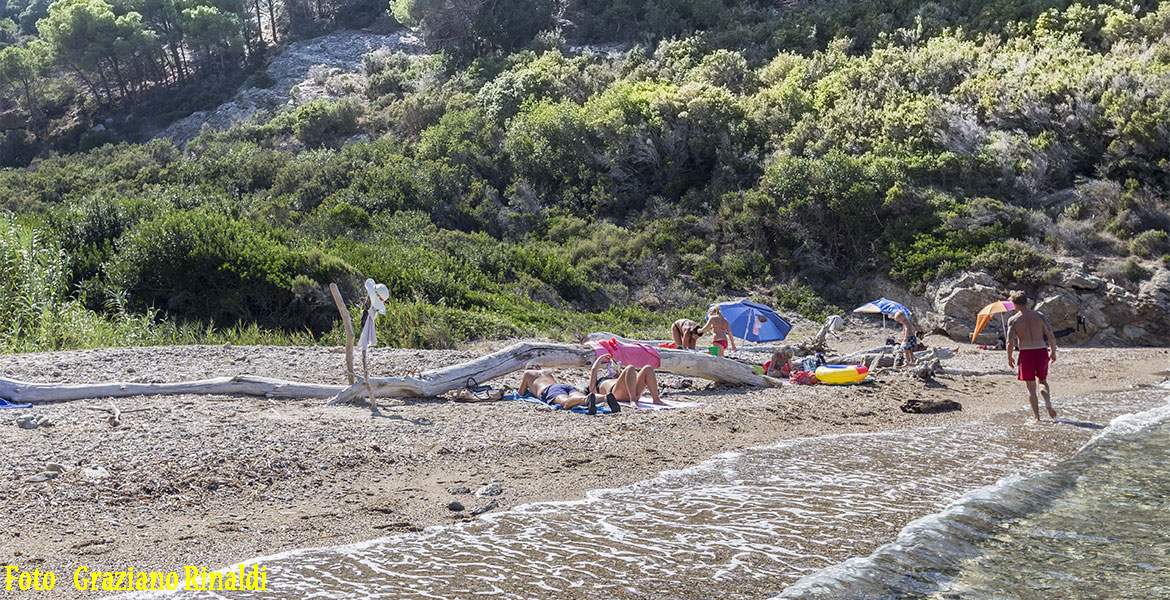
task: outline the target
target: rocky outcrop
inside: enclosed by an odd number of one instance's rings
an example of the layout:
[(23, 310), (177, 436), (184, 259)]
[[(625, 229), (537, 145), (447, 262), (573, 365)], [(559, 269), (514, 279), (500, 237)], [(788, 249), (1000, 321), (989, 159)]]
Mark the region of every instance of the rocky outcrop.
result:
[(280, 49), (267, 66), (266, 72), (274, 84), (265, 88), (245, 86), (230, 100), (212, 110), (196, 112), (171, 124), (153, 137), (170, 139), (181, 146), (197, 135), (204, 125), (220, 131), (246, 119), (259, 110), (276, 110), (305, 103), (311, 100), (330, 96), (319, 76), (314, 79), (313, 74), (327, 74), (332, 76), (358, 70), (363, 54), (383, 48), (414, 54), (424, 53), (423, 43), (411, 33), (404, 31), (387, 34), (358, 31), (339, 31), (319, 37), (290, 43)]
[[(1131, 290), (1093, 274), (1080, 260), (1058, 257), (1059, 277), (1032, 293), (1036, 308), (1046, 316), (1055, 331), (1073, 330), (1060, 338), (1062, 343), (1069, 344), (1158, 346), (1170, 344), (1170, 272), (1164, 268), (1155, 269), (1153, 276)], [(1007, 299), (1010, 290), (985, 272), (960, 274), (931, 286), (926, 297), (933, 305), (920, 322), (927, 328), (957, 340), (969, 340), (979, 310), (993, 301)], [(1002, 332), (998, 319), (994, 319), (976, 341), (989, 342)]]
[[(936, 331), (940, 330), (955, 339), (969, 338), (975, 326), (976, 313), (990, 303), (1007, 298), (1002, 286), (989, 275), (982, 272), (969, 272), (945, 281), (933, 290), (932, 306), (933, 310), (927, 313), (926, 326)], [(999, 321), (995, 320), (995, 325), (989, 326), (988, 331), (1000, 332)]]

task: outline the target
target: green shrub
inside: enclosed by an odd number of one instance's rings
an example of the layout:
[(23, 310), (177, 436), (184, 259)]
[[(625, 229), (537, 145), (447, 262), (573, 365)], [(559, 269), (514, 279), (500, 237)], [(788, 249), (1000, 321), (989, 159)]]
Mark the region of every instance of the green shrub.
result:
[(1157, 254), (1163, 253), (1170, 248), (1170, 235), (1166, 231), (1156, 230), (1150, 230), (1140, 233), (1130, 241), (1129, 248), (1130, 253), (1135, 256), (1144, 258), (1153, 256)]
[(333, 102), (321, 100), (316, 100), (298, 107), (293, 114), (293, 130), (297, 138), (305, 145), (311, 147), (318, 147), (328, 142), (338, 140), (357, 131), (358, 119), (362, 112), (360, 105), (348, 100)]
[(972, 262), (973, 267), (986, 270), (998, 280), (1007, 284), (1035, 285), (1041, 282), (1045, 273), (1053, 264), (1052, 259), (1042, 254), (1025, 242), (1017, 240), (1010, 240), (1006, 242), (995, 242), (987, 246)]
[(269, 89), (275, 86), (276, 80), (265, 70), (261, 69), (250, 75), (247, 81), (248, 86), (261, 89)]
[(272, 234), (251, 223), (195, 211), (177, 211), (153, 220), (145, 221), (124, 235), (106, 269), (111, 284), (125, 291), (131, 307), (139, 311), (154, 307), (179, 320), (196, 320), (221, 323), (254, 322), (271, 327), (316, 329), (323, 325), (320, 318), (309, 318), (304, 309), (296, 310), (292, 283), (304, 261)]
[(777, 285), (771, 289), (769, 295), (772, 307), (779, 311), (791, 311), (817, 322), (822, 321), (830, 315), (845, 315), (842, 308), (827, 301), (814, 290), (806, 285), (795, 283), (791, 283), (787, 285)]
[(1136, 283), (1149, 279), (1153, 275), (1153, 271), (1144, 267), (1134, 259), (1131, 258), (1126, 261), (1122, 271), (1125, 277), (1130, 281)]

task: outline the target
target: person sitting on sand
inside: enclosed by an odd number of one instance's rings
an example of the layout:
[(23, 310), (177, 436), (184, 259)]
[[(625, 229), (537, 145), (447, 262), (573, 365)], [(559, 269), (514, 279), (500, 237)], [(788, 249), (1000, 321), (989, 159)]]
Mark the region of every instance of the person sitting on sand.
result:
[(699, 332), (700, 328), (698, 324), (692, 320), (683, 318), (674, 322), (671, 329), (672, 335), (676, 348), (683, 349), (695, 350), (697, 341), (702, 336)]
[(905, 365), (911, 365), (915, 364), (914, 350), (919, 342), (919, 338), (910, 318), (906, 312), (900, 310), (894, 313), (894, 319), (903, 326), (904, 340), (900, 348), (904, 351)]
[[(571, 409), (585, 404), (590, 415), (596, 413), (596, 395), (592, 392), (583, 392), (571, 385), (558, 382), (553, 371), (549, 369), (541, 369), (539, 365), (531, 365), (522, 375), (518, 389), (518, 395), (533, 395), (546, 404), (559, 406), (565, 409)], [(608, 358), (608, 354), (595, 360), (592, 367), (591, 384), (591, 389), (596, 387), (597, 374), (604, 364), (603, 359)], [(620, 408), (615, 398), (609, 407), (615, 412), (619, 412)]]
[(1023, 292), (1014, 292), (1010, 298), (1018, 312), (1008, 320), (1007, 351), (1009, 368), (1017, 368), (1013, 353), (1018, 339), (1019, 351), (1018, 379), (1025, 382), (1029, 396), (1029, 402), (1036, 421), (1040, 420), (1037, 392), (1037, 381), (1050, 418), (1055, 419), (1057, 414), (1052, 405), (1049, 385), (1047, 381), (1049, 363), (1056, 363), (1056, 338), (1049, 324), (1042, 314), (1028, 308), (1029, 300)]
[(714, 338), (712, 343), (722, 349), (718, 352), (717, 356), (721, 356), (727, 351), (729, 343), (732, 351), (737, 351), (734, 339), (730, 331), (730, 325), (726, 318), (723, 317), (721, 309), (717, 306), (711, 306), (708, 313), (708, 320), (705, 326), (696, 333), (700, 335), (709, 331), (713, 331)]
[(603, 365), (612, 364), (612, 357), (607, 354), (599, 357), (595, 360), (591, 374), (589, 391), (597, 395), (604, 395), (606, 402), (615, 413), (621, 409), (616, 402), (628, 402), (635, 405), (643, 393), (649, 392), (652, 402), (659, 405), (666, 404), (661, 400), (655, 369), (649, 365), (638, 369), (628, 365), (619, 372), (598, 377), (599, 372)]
[(794, 352), (790, 346), (783, 346), (775, 352), (774, 352), (770, 360), (764, 365), (765, 373), (768, 377), (788, 378), (795, 369), (792, 363)]

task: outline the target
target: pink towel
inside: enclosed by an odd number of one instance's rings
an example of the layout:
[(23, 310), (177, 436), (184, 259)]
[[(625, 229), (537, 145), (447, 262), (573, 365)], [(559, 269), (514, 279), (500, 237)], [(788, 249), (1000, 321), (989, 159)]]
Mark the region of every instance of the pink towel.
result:
[(661, 364), (660, 355), (655, 348), (647, 344), (622, 342), (613, 338), (597, 342), (589, 342), (590, 346), (595, 350), (596, 358), (608, 354), (617, 362), (625, 366), (641, 367), (648, 366), (659, 368)]

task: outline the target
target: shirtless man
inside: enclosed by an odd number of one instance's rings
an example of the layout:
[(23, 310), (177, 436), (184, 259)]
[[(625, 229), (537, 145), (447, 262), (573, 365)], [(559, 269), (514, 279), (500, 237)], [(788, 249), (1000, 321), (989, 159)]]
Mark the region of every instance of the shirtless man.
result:
[[(523, 372), (518, 390), (519, 395), (532, 394), (546, 404), (559, 406), (565, 409), (570, 409), (585, 404), (590, 415), (596, 413), (596, 394), (583, 392), (571, 385), (557, 382), (554, 372), (549, 369), (541, 369), (539, 365), (532, 365), (529, 369)], [(595, 360), (592, 367), (590, 388), (596, 388), (598, 373), (608, 357), (608, 354)], [(618, 413), (620, 409), (615, 398), (610, 404), (611, 410)], [(607, 401), (613, 396), (609, 395)]]
[(735, 345), (734, 336), (731, 335), (729, 322), (723, 316), (721, 310), (718, 306), (711, 306), (708, 313), (708, 320), (705, 326), (698, 331), (696, 335), (701, 335), (709, 331), (713, 331), (713, 344), (722, 348), (718, 355), (721, 356), (727, 351), (729, 343), (732, 351), (738, 350)]
[(1036, 420), (1040, 420), (1037, 392), (1037, 381), (1050, 418), (1056, 419), (1057, 414), (1051, 403), (1050, 390), (1047, 380), (1048, 366), (1056, 361), (1056, 338), (1043, 315), (1028, 308), (1029, 300), (1023, 292), (1014, 292), (1010, 298), (1019, 312), (1008, 320), (1007, 351), (1009, 368), (1016, 368), (1013, 352), (1018, 338), (1020, 352), (1019, 356), (1018, 379), (1025, 382), (1029, 393), (1029, 401)]
[(683, 318), (674, 322), (671, 329), (672, 335), (676, 348), (695, 350), (697, 342), (700, 336), (699, 332), (700, 328), (698, 324), (692, 320)]

